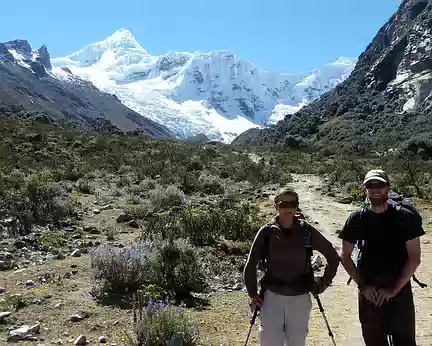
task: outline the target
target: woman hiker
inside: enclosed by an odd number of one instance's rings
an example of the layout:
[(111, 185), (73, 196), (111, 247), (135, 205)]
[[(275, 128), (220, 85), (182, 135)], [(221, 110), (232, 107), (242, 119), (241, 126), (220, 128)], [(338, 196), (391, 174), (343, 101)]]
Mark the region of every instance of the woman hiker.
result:
[[(299, 195), (293, 190), (284, 188), (274, 198), (275, 207), (278, 213), (271, 221), (260, 228), (253, 242), (244, 271), (244, 278), (247, 291), (251, 299), (251, 308), (260, 307), (260, 338), (261, 346), (304, 346), (308, 332), (309, 318), (312, 305), (310, 293), (320, 294), (329, 286), (336, 274), (339, 263), (339, 256), (331, 243), (318, 231), (308, 223), (295, 217), (299, 206)], [(321, 253), (326, 259), (327, 265), (323, 276), (313, 279), (309, 264), (310, 262), (309, 253), (304, 245), (308, 234), (311, 241), (312, 249)], [(265, 261), (265, 274), (260, 283), (265, 294), (258, 294), (257, 285), (257, 265)]]

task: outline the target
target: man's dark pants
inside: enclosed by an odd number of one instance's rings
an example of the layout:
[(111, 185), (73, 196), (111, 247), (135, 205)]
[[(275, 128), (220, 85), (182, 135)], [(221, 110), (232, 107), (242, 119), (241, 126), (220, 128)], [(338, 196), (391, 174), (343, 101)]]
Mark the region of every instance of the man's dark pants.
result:
[(386, 334), (392, 335), (394, 346), (416, 346), (415, 333), (415, 309), (410, 281), (398, 294), (380, 307), (377, 307), (367, 300), (363, 295), (359, 293), (359, 317), (362, 328), (362, 333), (366, 346), (388, 346)]

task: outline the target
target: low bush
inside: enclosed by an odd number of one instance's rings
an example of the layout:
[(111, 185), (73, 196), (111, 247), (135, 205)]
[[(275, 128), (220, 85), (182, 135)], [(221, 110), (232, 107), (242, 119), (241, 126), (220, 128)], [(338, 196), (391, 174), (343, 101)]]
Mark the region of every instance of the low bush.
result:
[(178, 210), (161, 214), (156, 214), (147, 218), (142, 236), (146, 238), (152, 234), (159, 233), (166, 239), (173, 240), (179, 238), (189, 239), (192, 244), (197, 246), (214, 245), (218, 240), (223, 239), (235, 241), (251, 241), (262, 224), (258, 216), (258, 207), (245, 202), (238, 204), (234, 204), (236, 200), (223, 199), (218, 205), (202, 206), (189, 205)]
[(139, 290), (134, 296), (134, 302), (133, 311), (134, 315), (133, 336), (128, 335), (125, 341), (130, 345), (149, 346), (159, 346), (174, 345), (193, 346), (198, 345), (198, 329), (190, 318), (186, 313), (182, 305), (177, 306), (171, 305), (168, 302), (161, 300), (156, 301), (151, 298), (147, 301), (144, 291)]
[(142, 240), (132, 245), (117, 251), (110, 245), (102, 245), (95, 249), (91, 249), (91, 265), (96, 283), (95, 294), (101, 297), (106, 296), (113, 296), (136, 292), (145, 285), (155, 284), (163, 288), (174, 297), (179, 298), (186, 296), (192, 291), (199, 292), (204, 288), (204, 278), (195, 251), (186, 241), (179, 239), (174, 242), (163, 240), (158, 236), (154, 236), (153, 239)]
[(171, 207), (179, 206), (184, 204), (185, 198), (184, 193), (175, 186), (169, 186), (165, 188), (158, 187), (150, 191), (149, 194), (150, 205), (152, 206), (153, 211), (167, 210)]
[(23, 177), (18, 175), (0, 178), (3, 188), (0, 200), (0, 214), (13, 219), (17, 226), (14, 232), (25, 233), (29, 232), (33, 225), (45, 225), (51, 223), (57, 225), (62, 220), (75, 214), (76, 204), (63, 184), (53, 182), (53, 178), (49, 171)]

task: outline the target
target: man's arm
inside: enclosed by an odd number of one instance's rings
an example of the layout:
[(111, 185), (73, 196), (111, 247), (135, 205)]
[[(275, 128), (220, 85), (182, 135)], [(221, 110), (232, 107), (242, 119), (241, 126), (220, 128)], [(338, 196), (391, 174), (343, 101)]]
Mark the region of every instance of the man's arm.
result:
[(355, 245), (349, 241), (343, 240), (342, 245), (340, 256), (341, 261), (343, 266), (347, 272), (359, 288), (361, 293), (366, 297), (366, 299), (373, 303), (373, 304), (378, 305), (378, 293), (374, 287), (363, 287), (362, 280), (360, 274), (351, 257), (352, 252)]
[(408, 255), (407, 261), (403, 268), (400, 276), (395, 283), (392, 289), (396, 294), (406, 285), (413, 275), (421, 262), (421, 251), (420, 238), (418, 237), (413, 239), (406, 242), (406, 247)]
[(420, 237), (424, 235), (425, 232), (422, 226), (421, 220), (416, 217), (414, 213), (410, 212), (404, 214), (405, 241), (407, 253), (407, 261), (405, 264), (399, 277), (394, 284), (391, 289), (392, 292), (396, 294), (406, 285), (420, 264), (421, 262), (421, 252)]
[(408, 282), (411, 278), (420, 264), (421, 262), (421, 252), (420, 237), (425, 234), (420, 221), (415, 217), (413, 213), (409, 212), (404, 215), (405, 229), (405, 244), (407, 252), (407, 260), (402, 269), (401, 273), (395, 283), (388, 289), (379, 291), (379, 305), (397, 295)]
[(352, 259), (351, 255), (355, 245), (348, 241), (344, 240), (343, 239), (340, 254), (340, 259), (343, 266), (347, 272), (356, 284), (359, 285), (361, 284), (361, 280), (359, 272)]
[(407, 262), (405, 264), (402, 270), (401, 274), (393, 286), (389, 289), (382, 289), (378, 291), (377, 305), (380, 306), (385, 302), (397, 295), (400, 291), (408, 282), (421, 262), (421, 256), (420, 237), (406, 241), (406, 246), (408, 254)]

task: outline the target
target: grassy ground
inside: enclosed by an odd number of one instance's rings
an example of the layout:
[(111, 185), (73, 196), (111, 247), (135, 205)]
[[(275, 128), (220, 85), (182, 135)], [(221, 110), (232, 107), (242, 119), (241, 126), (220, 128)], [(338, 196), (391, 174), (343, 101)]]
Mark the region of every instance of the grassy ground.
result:
[[(21, 294), (20, 300), (27, 302), (27, 306), (13, 314), (12, 324), (25, 324), (32, 325), (38, 321), (41, 323), (40, 341), (48, 342), (61, 340), (66, 343), (82, 334), (95, 345), (100, 336), (106, 336), (108, 344), (115, 343), (122, 346), (122, 338), (130, 329), (132, 318), (131, 310), (121, 309), (115, 306), (106, 306), (98, 304), (90, 294), (92, 285), (89, 254), (85, 254), (78, 258), (68, 257), (64, 260), (51, 262), (17, 272), (2, 272), (0, 279), (0, 287), (4, 287), (11, 294)], [(249, 321), (251, 316), (246, 292), (219, 292), (208, 295), (208, 304), (201, 308), (189, 309), (189, 314), (198, 324), (202, 345), (243, 345), (250, 326)], [(362, 345), (360, 330), (357, 318), (356, 287), (345, 285), (348, 277), (341, 266), (333, 284), (321, 297), (328, 320), (338, 345)], [(318, 228), (328, 233), (329, 239), (334, 239), (329, 227), (335, 230), (347, 215), (342, 206), (316, 193), (316, 185), (321, 181), (310, 176), (297, 176), (298, 180), (293, 183), (303, 198), (303, 209), (311, 219), (316, 221)], [(418, 317), (418, 334), (420, 346), (432, 345), (432, 317), (432, 298), (430, 288), (423, 290), (414, 285), (415, 298)], [(314, 302), (307, 345), (330, 345), (330, 338), (316, 302)], [(428, 234), (422, 240), (423, 262), (417, 273), (420, 279), (431, 285), (432, 277), (432, 267), (431, 225), (426, 223)], [(101, 219), (114, 219), (121, 211), (117, 209), (103, 211), (84, 220), (87, 224), (97, 225)], [(138, 230), (120, 228), (115, 242), (126, 245), (138, 235)], [(71, 322), (69, 318), (81, 310), (86, 311), (90, 316), (79, 322)], [(259, 345), (258, 333), (259, 318), (251, 333), (250, 345)], [(420, 207), (425, 218), (432, 217), (432, 205), (423, 202)], [(1, 326), (0, 343), (5, 344), (6, 330), (10, 326)], [(30, 279), (35, 281), (35, 287), (26, 287), (25, 282)], [(106, 242), (106, 235), (97, 235), (99, 241)], [(38, 277), (45, 277), (47, 282), (43, 283), (38, 282)], [(271, 209), (266, 203), (261, 203), (267, 206), (267, 212)], [(23, 344), (35, 344), (29, 341)], [(88, 203), (93, 199), (88, 197)], [(326, 220), (325, 215), (330, 215)]]

